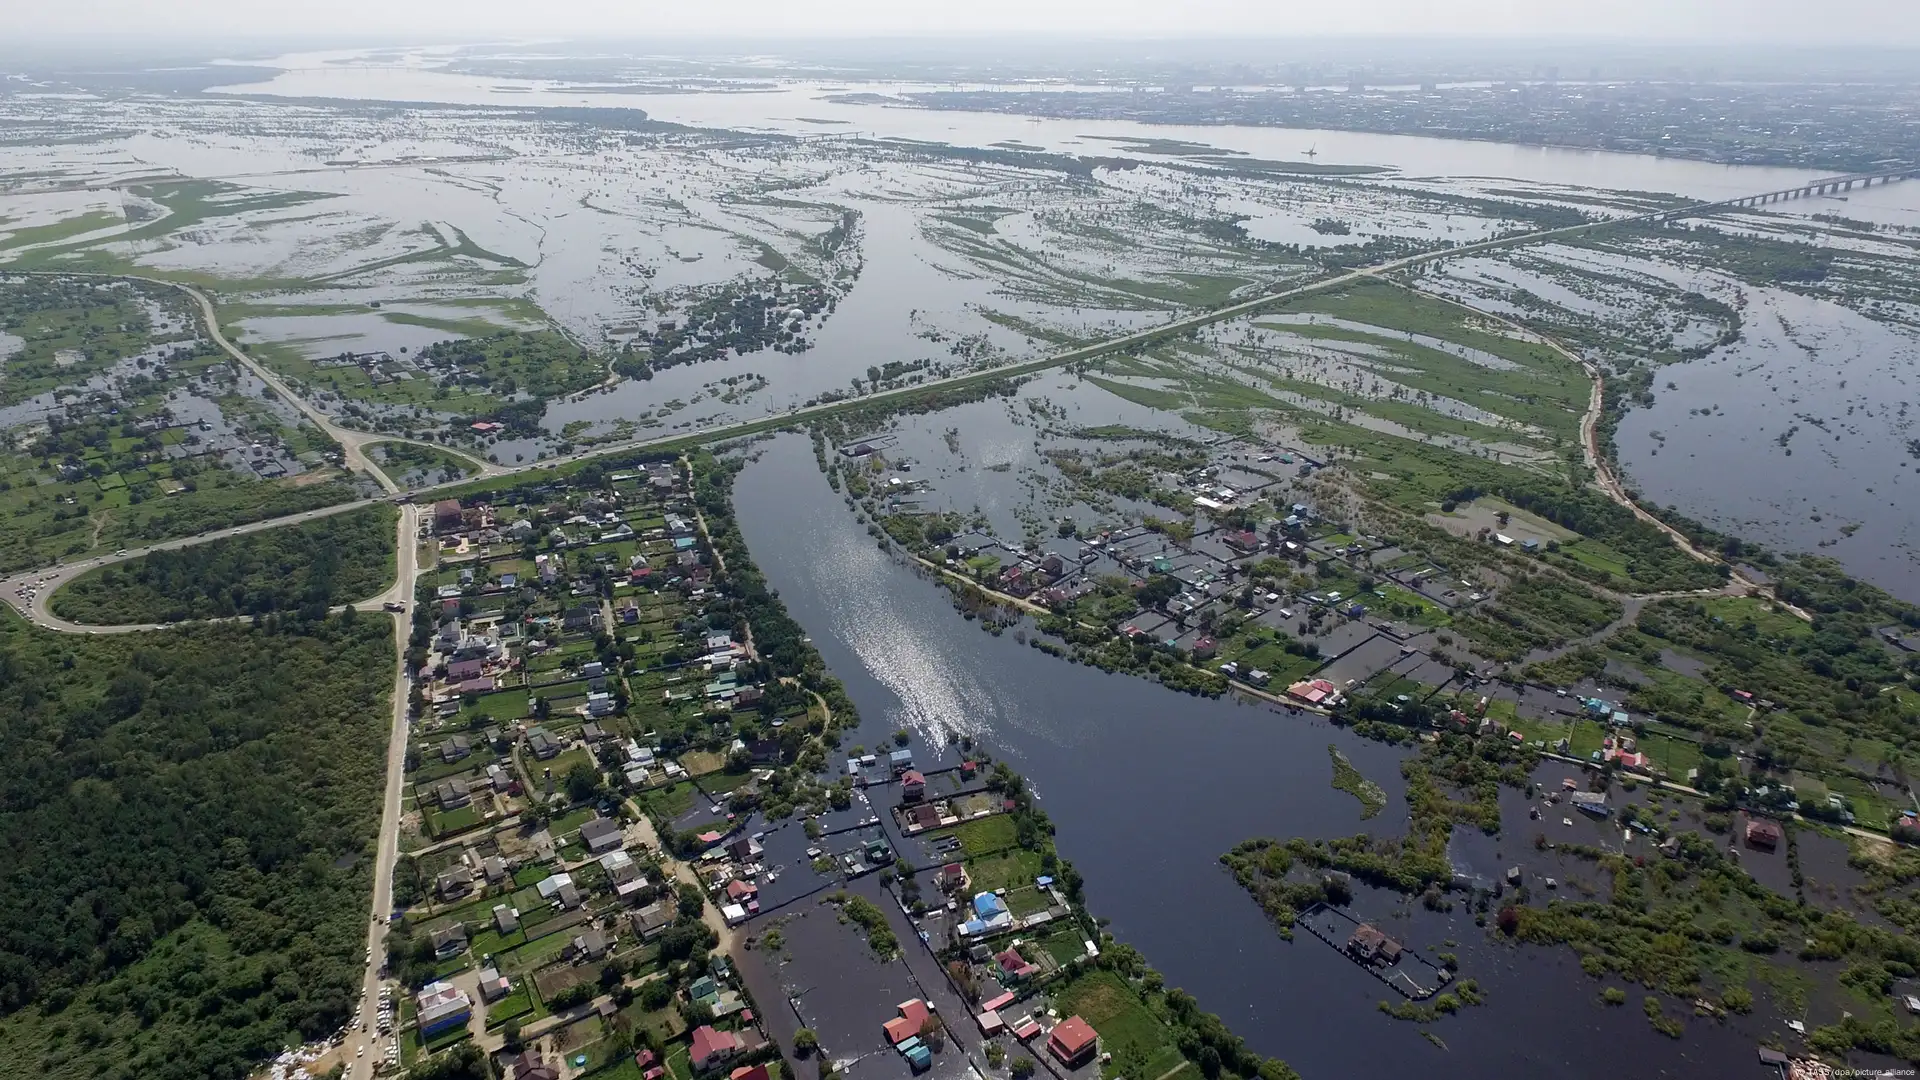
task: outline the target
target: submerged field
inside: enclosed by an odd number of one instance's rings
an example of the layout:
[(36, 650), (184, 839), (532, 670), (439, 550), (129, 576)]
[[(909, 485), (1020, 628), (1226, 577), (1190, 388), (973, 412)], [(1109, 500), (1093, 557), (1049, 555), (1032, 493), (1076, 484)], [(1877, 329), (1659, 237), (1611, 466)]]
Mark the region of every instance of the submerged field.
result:
[[(686, 430), (1022, 359), (1309, 279), (1332, 267), (1640, 208), (1638, 197), (1603, 195), (1574, 206), (1557, 187), (1402, 181), (1381, 167), (1282, 169), (1185, 143), (1087, 142), (1080, 154), (843, 137), (813, 139), (672, 127), (628, 109), (536, 111), (481, 107), (286, 104), (269, 100), (113, 100), (84, 123), (49, 103), (6, 97), (0, 108), (24, 134), (6, 153), (28, 178), (0, 193), (0, 266), (156, 275), (200, 285), (215, 298), (223, 332), (351, 426), (457, 442), (507, 465), (601, 440)], [(87, 153), (63, 157), (35, 138), (83, 137)]]

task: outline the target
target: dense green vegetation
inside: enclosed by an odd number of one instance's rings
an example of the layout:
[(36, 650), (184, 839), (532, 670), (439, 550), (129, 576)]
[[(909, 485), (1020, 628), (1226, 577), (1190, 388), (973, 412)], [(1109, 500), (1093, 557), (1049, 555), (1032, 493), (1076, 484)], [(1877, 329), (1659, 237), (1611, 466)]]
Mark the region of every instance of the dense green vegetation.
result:
[(1333, 768), (1332, 786), (1351, 795), (1362, 803), (1362, 820), (1374, 817), (1385, 807), (1387, 800), (1384, 790), (1376, 783), (1367, 779), (1334, 744), (1329, 744), (1328, 749)]
[(369, 880), (365, 855), (374, 833), (393, 644), (389, 622), (347, 615), (314, 622), (269, 617), (260, 627), (216, 623), (163, 633), (91, 637), (36, 632), (12, 617), (0, 621), (0, 754), (9, 764), (0, 782), (0, 829), (10, 852), (0, 896), (0, 1077), (237, 1080), (292, 1040), (323, 1036), (346, 1022), (357, 983)]
[(269, 529), (173, 550), (160, 551), (84, 573), (57, 591), (49, 603), (56, 615), (69, 620), (100, 625), (168, 622), (302, 610), (306, 617), (316, 617), (332, 607), (362, 600), (379, 592), (393, 579), (396, 511), (391, 505), (379, 504), (283, 528)]
[(521, 391), (540, 399), (580, 390), (602, 380), (606, 374), (604, 362), (557, 331), (502, 330), (486, 337), (453, 339), (434, 343), (421, 350), (416, 359), (428, 367), (451, 369), (442, 384), (474, 385), (506, 399)]
[(161, 498), (143, 465), (138, 484), (103, 490), (90, 478), (71, 483), (40, 483), (31, 469), (21, 469), (14, 487), (0, 486), (0, 512), (7, 516), (7, 543), (0, 545), (0, 573), (47, 565), (64, 557), (104, 551), (291, 515), (351, 500), (358, 494), (351, 484), (336, 480), (313, 483), (257, 480), (219, 465), (182, 461), (164, 468), (164, 478), (183, 484), (181, 493)]
[(829, 901), (840, 908), (842, 920), (854, 923), (860, 927), (876, 957), (883, 961), (891, 960), (900, 954), (898, 941), (888, 924), (884, 912), (866, 898), (840, 890), (829, 897)]
[(731, 499), (733, 481), (744, 461), (717, 459), (703, 451), (692, 459), (694, 499), (704, 519), (716, 555), (725, 566), (729, 586), (728, 597), (708, 613), (716, 626), (730, 626), (735, 618), (751, 626), (757, 651), (777, 680), (794, 680), (800, 687), (819, 695), (826, 703), (836, 727), (856, 724), (854, 705), (839, 681), (827, 671), (825, 662), (800, 625), (791, 617), (752, 561), (733, 513)]

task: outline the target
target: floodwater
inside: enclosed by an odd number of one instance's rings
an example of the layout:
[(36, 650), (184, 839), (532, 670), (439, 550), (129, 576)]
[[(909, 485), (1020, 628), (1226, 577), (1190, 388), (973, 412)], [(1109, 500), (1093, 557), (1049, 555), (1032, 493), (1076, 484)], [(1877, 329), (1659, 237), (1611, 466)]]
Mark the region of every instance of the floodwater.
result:
[(807, 82), (778, 82), (763, 92), (625, 93), (586, 91), (562, 82), (458, 75), (433, 70), (431, 54), (417, 50), (397, 63), (391, 53), (359, 63), (351, 52), (301, 54), (250, 62), (285, 69), (267, 82), (219, 88), (221, 92), (253, 95), (500, 105), (520, 108), (544, 106), (642, 109), (653, 119), (699, 127), (767, 131), (819, 137), (823, 131), (873, 138), (913, 139), (981, 147), (1014, 141), (1049, 150), (1107, 157), (1126, 153), (1125, 139), (1181, 140), (1272, 160), (1300, 160), (1307, 147), (1317, 148), (1319, 163), (1387, 166), (1408, 176), (1497, 177), (1589, 188), (1670, 192), (1699, 197), (1721, 197), (1783, 189), (1813, 177), (1803, 170), (1721, 165), (1649, 156), (1483, 142), (1347, 132), (1224, 125), (1156, 125), (1129, 121), (1041, 119), (992, 113), (950, 112), (827, 99), (854, 91), (887, 96), (953, 87), (881, 83), (830, 86)]
[[(1661, 371), (1653, 407), (1629, 413), (1618, 434), (1622, 464), (1636, 487), (1652, 500), (1769, 545), (1834, 555), (1852, 571), (1908, 599), (1920, 599), (1920, 571), (1907, 489), (1920, 481), (1920, 459), (1908, 452), (1912, 341), (1845, 309), (1773, 290), (1748, 289), (1745, 339), (1707, 359)], [(1434, 177), (1457, 189), (1520, 182), (1719, 197), (1775, 189), (1807, 179), (1800, 171), (1719, 165), (1666, 158), (1468, 141), (1224, 125), (1193, 127), (923, 110), (884, 103), (884, 98), (928, 88), (902, 84), (843, 86), (787, 81), (716, 91), (610, 93), (552, 81), (471, 77), (434, 70), (440, 54), (422, 50), (370, 63), (352, 53), (293, 55), (271, 62), (287, 70), (265, 83), (227, 89), (248, 94), (346, 99), (642, 109), (657, 119), (694, 126), (815, 136), (924, 140), (983, 147), (1009, 143), (1079, 154), (1126, 154), (1128, 138), (1183, 140), (1267, 159), (1297, 159), (1303, 146), (1317, 145), (1321, 162), (1391, 166), (1400, 179)], [(885, 178), (833, 181), (816, 195), (862, 211), (864, 273), (803, 355), (765, 353), (660, 373), (651, 383), (629, 383), (550, 408), (546, 423), (552, 433), (583, 421), (596, 433), (626, 419), (668, 431), (780, 412), (827, 392), (841, 392), (876, 359), (924, 357), (943, 363), (945, 349), (921, 338), (926, 327), (977, 329), (1016, 356), (1032, 349), (1014, 335), (966, 314), (995, 295), (994, 282), (947, 271), (955, 259), (925, 238)], [(1910, 185), (1859, 193), (1842, 210), (1878, 220), (1909, 219)], [(745, 373), (768, 377), (772, 385), (735, 402), (721, 401), (715, 379)], [(1537, 275), (1526, 276), (1547, 298), (1579, 311), (1586, 303)], [(1075, 312), (1082, 326), (1133, 321), (1111, 312)], [(1688, 325), (1677, 335), (1683, 345), (1707, 329)], [(879, 97), (832, 101), (854, 88)]]
[(1913, 442), (1920, 388), (1915, 368), (1920, 342), (1837, 304), (1776, 289), (1749, 289), (1742, 341), (1703, 359), (1665, 368), (1656, 373), (1653, 405), (1628, 412), (1618, 430), (1619, 457), (1628, 479), (1643, 496), (1728, 532), (1780, 549), (1810, 551), (1836, 558), (1851, 572), (1908, 601), (1920, 601), (1920, 526), (1913, 509), (1920, 496), (1920, 445)]
[[(881, 551), (829, 490), (802, 438), (782, 435), (738, 479), (735, 505), (754, 558), (846, 686), (864, 721), (848, 741), (878, 746), (897, 727), (913, 729), (917, 754), (944, 743), (948, 732), (970, 734), (1028, 777), (1057, 826), (1060, 850), (1085, 876), (1092, 910), (1176, 984), (1187, 989), (1264, 1054), (1283, 1057), (1308, 1077), (1400, 1077), (1412, 1066), (1434, 1078), (1509, 1075), (1555, 1078), (1730, 1075), (1752, 1052), (1752, 1037), (1696, 1020), (1679, 1043), (1653, 1033), (1637, 1009), (1604, 1009), (1570, 951), (1521, 949), (1489, 944), (1464, 912), (1445, 917), (1364, 889), (1355, 910), (1393, 919), (1417, 948), (1452, 949), (1488, 993), (1489, 1003), (1432, 1026), (1449, 1051), (1430, 1045), (1414, 1024), (1391, 1020), (1375, 1010), (1386, 990), (1332, 950), (1306, 936), (1287, 944), (1215, 860), (1246, 838), (1397, 833), (1406, 819), (1396, 749), (1358, 739), (1319, 720), (1264, 706), (1189, 697), (1135, 679), (1068, 664), (962, 620), (942, 591)], [(1329, 742), (1389, 791), (1390, 804), (1376, 819), (1362, 823), (1356, 800), (1330, 787)]]

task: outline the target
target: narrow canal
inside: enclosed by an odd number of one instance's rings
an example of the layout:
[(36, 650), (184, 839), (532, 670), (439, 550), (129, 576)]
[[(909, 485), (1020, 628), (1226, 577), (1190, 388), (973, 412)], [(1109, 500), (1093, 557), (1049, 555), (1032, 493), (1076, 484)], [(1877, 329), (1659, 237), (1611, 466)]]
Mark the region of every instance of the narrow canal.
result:
[[(1391, 992), (1309, 936), (1285, 943), (1216, 859), (1248, 836), (1394, 835), (1405, 827), (1398, 751), (1269, 707), (1196, 698), (1048, 657), (1007, 635), (994, 637), (958, 615), (941, 589), (881, 552), (818, 472), (805, 439), (782, 435), (744, 472), (736, 487), (737, 513), (755, 559), (862, 712), (862, 728), (849, 741), (876, 747), (902, 726), (938, 746), (950, 730), (971, 735), (1027, 775), (1058, 829), (1059, 850), (1083, 872), (1092, 911), (1176, 985), (1186, 988), (1262, 1053), (1284, 1057), (1307, 1077), (1487, 1077), (1734, 1076), (1751, 1067), (1758, 1017), (1727, 1028), (1698, 1020), (1677, 1043), (1652, 1031), (1637, 1006), (1606, 1009), (1570, 951), (1479, 945), (1485, 935), (1463, 910), (1446, 917), (1363, 889), (1355, 913), (1384, 921), (1424, 950), (1457, 952), (1464, 977), (1478, 978), (1489, 1002), (1431, 1027), (1448, 1049), (1430, 1043), (1415, 1024), (1385, 1018), (1376, 1005)], [(1392, 795), (1386, 811), (1363, 824), (1357, 800), (1330, 787), (1329, 742)]]

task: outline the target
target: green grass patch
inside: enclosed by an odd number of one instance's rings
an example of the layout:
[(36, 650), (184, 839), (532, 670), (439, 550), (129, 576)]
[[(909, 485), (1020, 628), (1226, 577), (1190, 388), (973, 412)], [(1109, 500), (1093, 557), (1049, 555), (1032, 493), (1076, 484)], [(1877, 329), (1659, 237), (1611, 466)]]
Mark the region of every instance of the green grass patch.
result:
[(1115, 973), (1096, 969), (1073, 978), (1053, 993), (1055, 1005), (1062, 1017), (1079, 1015), (1099, 1033), (1103, 1050), (1112, 1055), (1112, 1061), (1102, 1068), (1102, 1076), (1158, 1077), (1181, 1064), (1183, 1060), (1171, 1029), (1144, 1004), (1135, 990)]

